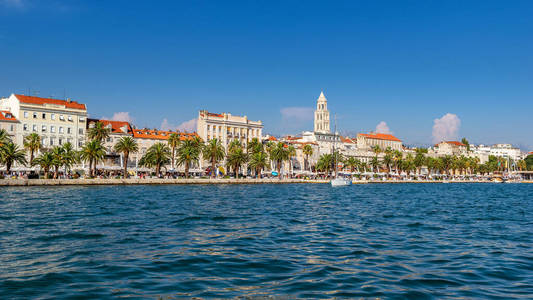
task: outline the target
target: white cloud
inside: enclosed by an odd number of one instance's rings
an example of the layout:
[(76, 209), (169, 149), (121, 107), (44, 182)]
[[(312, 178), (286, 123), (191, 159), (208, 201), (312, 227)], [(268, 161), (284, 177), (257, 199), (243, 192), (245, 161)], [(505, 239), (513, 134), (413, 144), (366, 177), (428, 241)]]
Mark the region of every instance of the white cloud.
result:
[(171, 130), (175, 130), (187, 132), (195, 132), (197, 128), (197, 119), (193, 119), (184, 122), (179, 125), (177, 125), (169, 123), (167, 119), (165, 117), (162, 122), (160, 127), (161, 129), (166, 131)]
[(132, 123), (134, 119), (129, 115), (129, 112), (118, 112), (114, 113), (111, 119), (111, 120), (116, 121), (122, 121)]
[(177, 128), (178, 130), (188, 132), (195, 132), (197, 128), (197, 119), (191, 119), (191, 120), (181, 123)]
[(442, 141), (449, 140), (453, 140), (457, 139), (460, 126), (461, 122), (457, 115), (449, 113), (447, 113), (439, 119), (434, 120), (433, 130), (432, 134), (434, 143), (438, 143)]
[(389, 134), (393, 134), (392, 130), (391, 132), (386, 122), (385, 121), (381, 121), (376, 127), (376, 130), (374, 130), (378, 133)]
[(282, 108), (280, 111), (283, 119), (292, 119), (295, 121), (304, 121), (313, 120), (314, 116), (314, 109), (311, 107), (285, 107), (287, 108)]
[(175, 130), (176, 126), (173, 125), (169, 123), (167, 119), (165, 117), (162, 122), (160, 126), (160, 129), (164, 131), (173, 130)]

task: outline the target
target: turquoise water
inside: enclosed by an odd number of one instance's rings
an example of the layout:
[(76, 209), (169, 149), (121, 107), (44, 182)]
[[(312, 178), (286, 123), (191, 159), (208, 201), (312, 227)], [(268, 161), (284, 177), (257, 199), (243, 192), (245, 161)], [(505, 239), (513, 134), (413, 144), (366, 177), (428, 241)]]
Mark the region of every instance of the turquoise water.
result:
[(268, 295), (309, 298), (314, 297), (363, 297), (438, 298), (447, 297), (488, 298), (531, 297), (533, 293), (533, 184), (395, 184), (361, 185), (332, 189), (329, 185), (315, 184), (294, 185), (226, 185), (164, 186), (62, 187), (19, 187), (0, 188), (0, 293), (2, 299), (87, 297), (92, 298), (166, 298), (258, 296)]

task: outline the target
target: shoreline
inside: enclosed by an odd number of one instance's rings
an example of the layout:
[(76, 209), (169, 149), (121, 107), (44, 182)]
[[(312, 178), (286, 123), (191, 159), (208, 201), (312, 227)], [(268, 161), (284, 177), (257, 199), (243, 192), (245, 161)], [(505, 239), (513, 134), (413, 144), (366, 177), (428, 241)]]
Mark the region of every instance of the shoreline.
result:
[[(147, 179), (0, 179), (0, 186), (66, 186), (73, 185), (77, 186), (88, 185), (170, 185), (199, 184), (297, 184), (295, 183), (325, 184), (329, 183), (329, 180), (284, 179), (281, 180), (277, 179), (202, 179), (198, 178), (192, 179), (165, 179), (149, 178)], [(405, 181), (390, 181), (371, 180), (367, 181), (354, 181), (353, 184), (394, 184), (417, 183), (444, 183), (441, 181), (417, 180)], [(455, 181), (449, 181), (445, 183), (491, 183), (491, 181), (478, 181), (459, 180)], [(522, 181), (521, 183), (533, 183), (533, 181)]]

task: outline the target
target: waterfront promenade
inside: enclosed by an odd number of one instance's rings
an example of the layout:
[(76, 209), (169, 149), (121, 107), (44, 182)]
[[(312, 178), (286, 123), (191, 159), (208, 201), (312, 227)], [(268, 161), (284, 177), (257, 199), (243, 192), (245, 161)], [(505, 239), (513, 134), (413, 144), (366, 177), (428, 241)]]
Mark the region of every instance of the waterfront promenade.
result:
[[(173, 185), (196, 184), (293, 184), (302, 183), (325, 184), (329, 183), (329, 180), (286, 179), (279, 180), (274, 178), (270, 179), (213, 179), (209, 178), (175, 179), (164, 179), (152, 178), (138, 179), (134, 178), (132, 179), (4, 179), (0, 180), (0, 186), (52, 186), (75, 185)], [(352, 182), (355, 184), (391, 184), (414, 183), (446, 183), (442, 181), (420, 180), (413, 180), (399, 181), (391, 180), (387, 181), (377, 180), (361, 180)], [(459, 180), (445, 182), (448, 183), (489, 183), (492, 181), (483, 180), (479, 181)], [(533, 181), (523, 181), (520, 183), (533, 183)]]

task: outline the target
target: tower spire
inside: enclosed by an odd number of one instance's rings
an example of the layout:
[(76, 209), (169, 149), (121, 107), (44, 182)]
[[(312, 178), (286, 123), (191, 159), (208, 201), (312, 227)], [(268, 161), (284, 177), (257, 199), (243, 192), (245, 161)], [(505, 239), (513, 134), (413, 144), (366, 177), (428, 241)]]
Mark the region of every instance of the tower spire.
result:
[(314, 125), (314, 131), (321, 133), (330, 133), (330, 127), (329, 112), (327, 108), (327, 100), (322, 90), (317, 100), (317, 104), (315, 112)]

